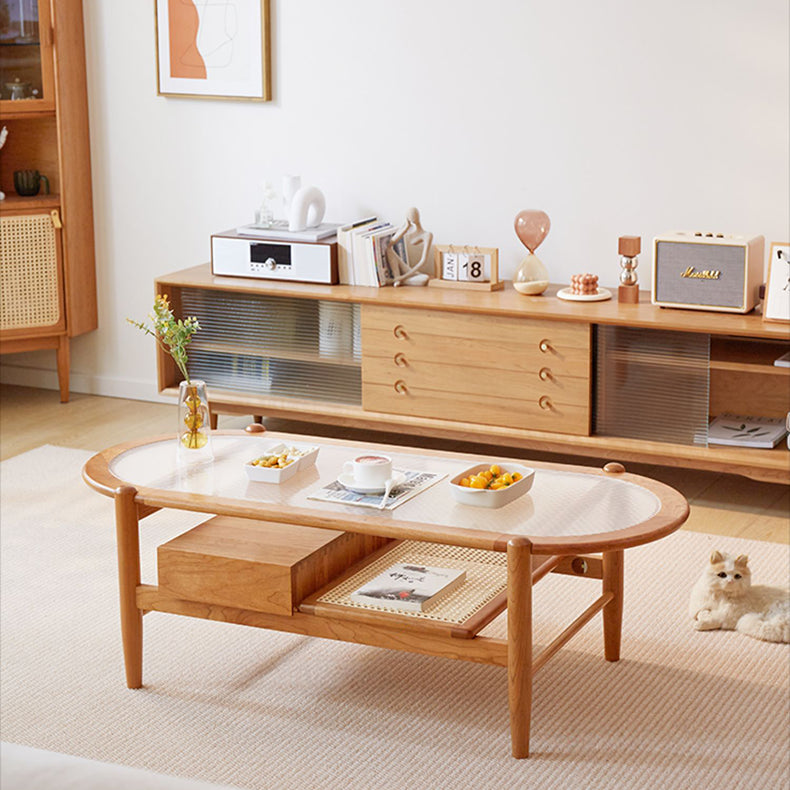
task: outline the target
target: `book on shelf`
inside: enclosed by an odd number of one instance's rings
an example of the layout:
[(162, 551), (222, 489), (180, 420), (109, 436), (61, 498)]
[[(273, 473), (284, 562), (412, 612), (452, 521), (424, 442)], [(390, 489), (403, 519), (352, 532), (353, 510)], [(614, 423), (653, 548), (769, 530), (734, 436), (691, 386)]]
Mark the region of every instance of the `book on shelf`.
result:
[(785, 367), (790, 367), (790, 350), (780, 356), (774, 360), (774, 366)]
[(366, 236), (366, 265), (373, 285), (382, 286), (391, 283), (394, 278), (391, 267), (386, 257), (386, 252), (392, 237), (397, 230), (388, 222), (385, 226), (371, 231)]
[(405, 563), (397, 563), (349, 595), (353, 602), (396, 610), (421, 612), (439, 602), (465, 582), (467, 572), (462, 569), (446, 568)]
[(235, 229), (238, 234), (272, 240), (317, 242), (337, 234), (341, 226), (336, 223), (325, 223), (300, 231), (288, 231), (288, 221), (282, 220), (276, 220), (271, 227), (261, 227), (253, 224), (241, 226)]
[(770, 449), (777, 445), (788, 433), (784, 418), (776, 418), (735, 415), (728, 413), (717, 416), (708, 426), (708, 444)]
[(358, 284), (354, 278), (353, 257), (353, 234), (378, 222), (377, 216), (371, 216), (340, 226), (337, 231), (338, 257), (338, 263), (339, 283), (353, 285)]
[(372, 249), (370, 245), (369, 236), (375, 231), (386, 229), (390, 224), (383, 221), (379, 221), (353, 231), (352, 235), (353, 239), (352, 244), (352, 263), (356, 284), (364, 286), (377, 286), (378, 283), (373, 271), (370, 253)]

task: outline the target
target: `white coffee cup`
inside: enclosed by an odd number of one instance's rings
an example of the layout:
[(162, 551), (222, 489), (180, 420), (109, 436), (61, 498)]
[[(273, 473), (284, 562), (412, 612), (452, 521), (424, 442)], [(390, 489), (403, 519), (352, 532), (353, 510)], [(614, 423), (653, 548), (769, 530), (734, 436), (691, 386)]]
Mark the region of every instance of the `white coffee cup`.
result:
[(392, 477), (392, 458), (373, 452), (360, 454), (352, 461), (345, 462), (343, 467), (344, 473), (352, 476), (355, 483), (361, 486), (371, 488), (384, 488), (387, 482)]

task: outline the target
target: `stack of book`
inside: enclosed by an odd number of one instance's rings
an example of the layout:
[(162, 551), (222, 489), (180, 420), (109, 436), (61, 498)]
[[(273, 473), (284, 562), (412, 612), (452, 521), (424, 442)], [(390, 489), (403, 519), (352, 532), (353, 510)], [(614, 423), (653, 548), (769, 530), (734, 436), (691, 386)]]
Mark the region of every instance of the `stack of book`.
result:
[[(339, 227), (337, 231), (339, 280), (341, 284), (368, 286), (380, 286), (392, 283), (399, 272), (394, 271), (387, 257), (387, 253), (391, 240), (397, 229), (390, 223), (372, 216)], [(405, 244), (401, 238), (393, 247), (402, 261), (407, 262)]]

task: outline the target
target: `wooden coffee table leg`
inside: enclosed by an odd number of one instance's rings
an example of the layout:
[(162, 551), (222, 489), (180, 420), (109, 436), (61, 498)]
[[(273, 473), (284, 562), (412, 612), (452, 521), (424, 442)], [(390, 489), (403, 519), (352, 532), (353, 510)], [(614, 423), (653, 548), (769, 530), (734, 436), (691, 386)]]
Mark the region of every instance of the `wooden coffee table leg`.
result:
[(137, 506), (135, 502), (136, 488), (125, 486), (114, 491), (115, 503), (116, 529), (121, 625), (127, 687), (139, 689), (142, 685), (142, 611), (137, 607), (136, 592), (140, 582), (139, 526)]
[(620, 656), (623, 605), (624, 554), (623, 550), (603, 552), (603, 593), (610, 592), (614, 595), (612, 600), (603, 607), (604, 646), (605, 658), (610, 661), (618, 661)]
[(525, 758), (529, 756), (532, 685), (532, 563), (531, 542), (526, 538), (512, 538), (507, 545), (508, 580), (507, 595), (508, 655), (508, 683), (512, 755), (516, 758)]

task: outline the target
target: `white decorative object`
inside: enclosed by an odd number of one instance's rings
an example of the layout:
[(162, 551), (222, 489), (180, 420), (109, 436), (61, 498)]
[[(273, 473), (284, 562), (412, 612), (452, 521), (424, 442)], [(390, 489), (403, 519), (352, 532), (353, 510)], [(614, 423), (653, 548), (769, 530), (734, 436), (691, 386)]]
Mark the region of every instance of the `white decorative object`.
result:
[(571, 287), (560, 289), (557, 294), (558, 298), (568, 301), (604, 301), (612, 298), (612, 294), (608, 289), (600, 287), (594, 293), (582, 294), (574, 293)]
[[(1, 150), (7, 138), (8, 132), (7, 127), (3, 126), (0, 130), (0, 148)], [(5, 200), (5, 193), (0, 188), (0, 200)]]
[(337, 357), (346, 358), (352, 354), (353, 344), (353, 320), (351, 306), (347, 303), (337, 302), (319, 301), (319, 354), (323, 357)]
[(320, 225), (324, 216), (326, 203), (324, 194), (315, 186), (309, 186), (301, 187), (301, 176), (285, 176), (283, 180), (283, 198), (288, 219), (288, 230), (292, 232), (302, 231)]
[(290, 209), (291, 203), (294, 196), (301, 186), (301, 177), (298, 175), (287, 175), (283, 177), (282, 187), (283, 201), (286, 214), (288, 214)]

